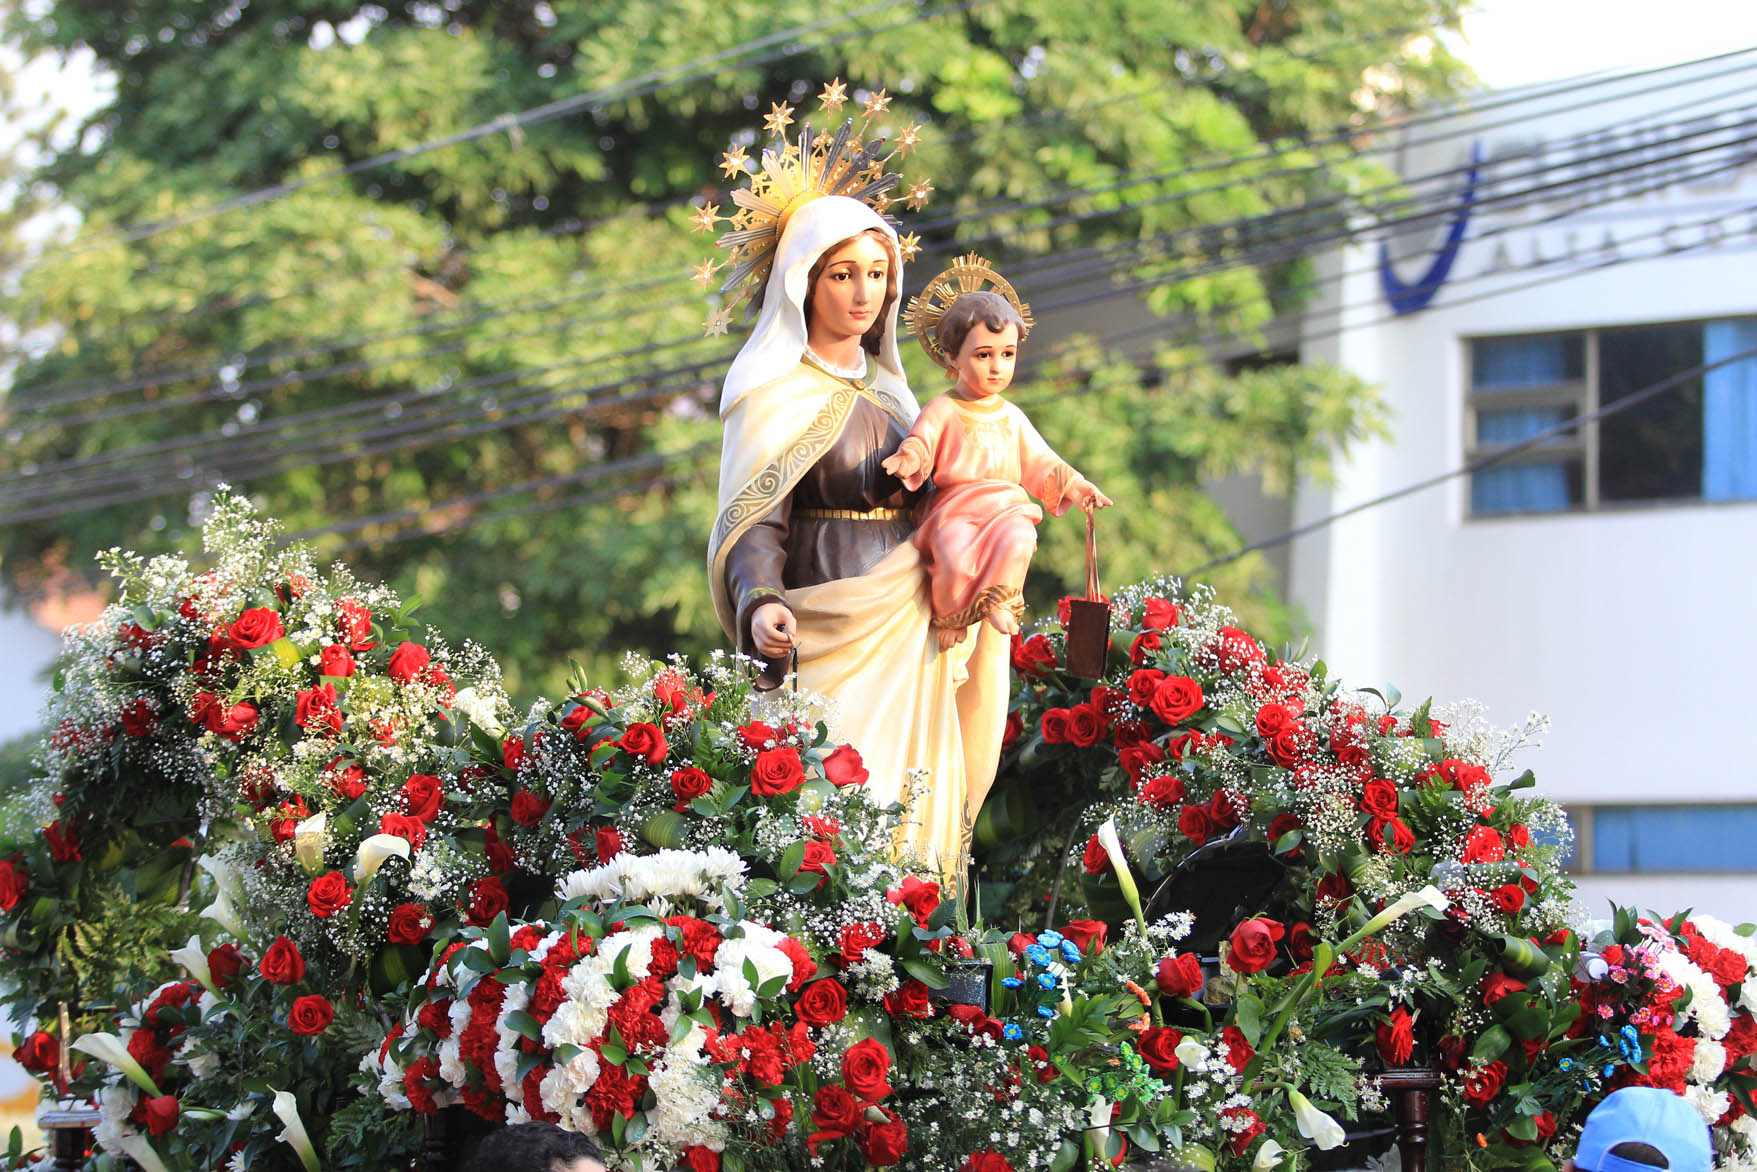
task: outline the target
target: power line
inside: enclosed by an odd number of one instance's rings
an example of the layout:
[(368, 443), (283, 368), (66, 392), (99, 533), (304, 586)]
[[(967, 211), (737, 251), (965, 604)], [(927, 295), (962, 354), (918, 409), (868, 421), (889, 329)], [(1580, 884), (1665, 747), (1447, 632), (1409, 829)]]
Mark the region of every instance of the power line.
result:
[[(1272, 158), (1364, 133), (1358, 126), (1316, 139), (1301, 140), (1248, 155), (1230, 156), (1086, 188), (1069, 187), (1029, 201), (993, 203), (953, 215), (927, 220), (915, 227), (930, 230), (997, 214), (1004, 214), (1159, 181)], [(67, 388), (65, 384), (31, 388), (39, 393), (36, 400), (12, 409), (38, 411), (63, 403), (219, 374), (238, 364), (234, 359), (181, 370), (148, 372), (121, 383), (92, 387)], [(428, 323), (383, 334), (360, 336), (332, 341), (322, 345), (247, 357), (248, 365), (295, 360), (370, 342), (418, 335), (469, 323), (461, 321), (454, 323)], [(1595, 79), (1572, 85), (1578, 89), (1649, 76), (1751, 53), (1757, 49), (1743, 49), (1686, 62)], [(1432, 115), (1403, 119), (1394, 125), (1398, 129), (1549, 97), (1561, 91), (1549, 90), (1465, 109), (1449, 110)], [(1670, 82), (1542, 112), (1551, 115), (1607, 101), (1623, 100), (1675, 84)], [(1183, 199), (1235, 185), (1229, 181), (1168, 194), (1156, 202)], [(1254, 179), (1301, 174), (1323, 169), (1330, 164), (1324, 162), (1255, 175)], [(1742, 87), (1725, 93), (1696, 98), (1673, 108), (1656, 112), (1658, 116), (1744, 91), (1751, 87)], [(1441, 137), (1369, 148), (1356, 152), (1357, 156), (1390, 149), (1405, 149), (1445, 139)], [(1689, 84), (1698, 84), (1754, 68), (1751, 62), (1737, 67), (1689, 79)], [(603, 294), (647, 287), (665, 282), (634, 282), (602, 289)], [(1358, 199), (1361, 193), (1351, 193), (1304, 206), (1308, 209)], [(1497, 164), (1516, 158), (1542, 153), (1543, 147), (1509, 154), (1493, 161)], [(1479, 132), (1525, 120), (1529, 115), (1475, 128)], [(1373, 190), (1385, 190), (1423, 180), (1419, 179), (1386, 184)], [(1032, 228), (1055, 227), (1072, 221), (1065, 218)], [(596, 295), (588, 288), (563, 301)], [(1430, 179), (1464, 171), (1465, 167), (1435, 173)], [(69, 393), (49, 399), (43, 392), (66, 389)], [(494, 307), (478, 307), (477, 314), (489, 314)], [(998, 233), (977, 240), (993, 239)], [(1151, 206), (1151, 201), (1135, 206)], [(478, 315), (468, 320), (484, 320)]]
[[(341, 437), (341, 446), (329, 455), (320, 457), (320, 462), (332, 462), (336, 459), (354, 458), (363, 454), (414, 446), (424, 446), (441, 438), (440, 434), (417, 435), (414, 439), (383, 447), (362, 450), (361, 445), (389, 435), (404, 434), (421, 428), (425, 424), (406, 422), (399, 419), (398, 423), (378, 432), (350, 433)], [(94, 507), (95, 501), (83, 493), (87, 484), (113, 483), (115, 475), (106, 473), (96, 477), (88, 476), (76, 479), (64, 476), (43, 481), (36, 481), (24, 489), (24, 494), (14, 493), (14, 500), (35, 498), (41, 500), (59, 493), (74, 493), (81, 496), (81, 507)], [(523, 398), (551, 402), (581, 393), (589, 393), (612, 387), (617, 384), (606, 384), (602, 387), (568, 388), (556, 391), (538, 389), (524, 392)], [(1064, 308), (1094, 300), (1114, 298), (1132, 290), (1113, 287), (1092, 295), (1067, 299), (1042, 306), (1047, 309)], [(1189, 270), (1184, 270), (1171, 274), (1161, 274), (1137, 285), (1137, 289), (1156, 288), (1190, 279), (1198, 274)], [(257, 436), (241, 436), (175, 441), (153, 446), (161, 450), (173, 445), (185, 447), (202, 443), (222, 445), (239, 443)], [(280, 467), (265, 469), (253, 456), (235, 455), (232, 460), (242, 465), (235, 474), (268, 474)], [(635, 377), (648, 378), (677, 373), (698, 373), (715, 360), (665, 371), (645, 372)], [(1596, 205), (1589, 202), (1574, 205), (1565, 210), (1543, 218), (1539, 223), (1562, 219)], [(504, 415), (490, 427), (496, 430), (522, 425), (532, 417)], [(309, 443), (277, 448), (276, 455), (283, 462), (302, 451), (312, 450)], [(1657, 187), (1688, 181), (1697, 176), (1675, 173), (1665, 173), (1652, 186)], [(1485, 239), (1505, 231), (1531, 227), (1530, 221), (1493, 229), (1478, 234), (1477, 239)], [(1598, 203), (1610, 202), (1643, 194), (1641, 189), (1607, 193)], [(222, 465), (209, 470), (209, 478), (230, 479), (235, 473)], [(337, 414), (375, 406), (380, 401), (372, 400), (362, 404), (335, 409)], [(1339, 273), (1334, 277), (1306, 283), (1295, 288), (1316, 286), (1354, 274)], [(428, 403), (421, 408), (430, 416), (444, 410), (444, 404)], [(153, 470), (149, 468), (132, 474), (138, 484), (143, 477), (152, 480)], [(145, 453), (141, 448), (131, 452), (117, 453), (114, 458), (138, 457)], [(457, 424), (441, 420), (437, 432), (449, 432)], [(657, 348), (650, 346), (643, 349), (625, 352), (624, 356), (638, 356)], [(284, 425), (288, 420), (275, 420), (258, 427), (259, 432), (273, 424), (278, 427)], [(87, 458), (87, 462), (109, 462), (101, 455)], [(1161, 331), (1167, 323), (1160, 321), (1149, 327)], [(113, 492), (102, 500), (111, 503), (118, 503)], [(512, 404), (497, 402), (495, 409), (503, 410)], [(321, 415), (323, 411), (302, 413), (304, 416)], [(700, 341), (692, 338), (674, 340), (678, 342)], [(1308, 248), (1315, 242), (1308, 239), (1303, 244)], [(460, 404), (456, 411), (461, 414), (466, 406)], [(391, 399), (403, 399), (409, 396), (403, 395)], [(190, 473), (186, 471), (180, 474), (186, 478)], [(482, 429), (472, 429), (473, 435)], [(1589, 177), (1595, 181), (1602, 176)], [(1241, 304), (1230, 308), (1244, 308)], [(1292, 292), (1296, 289), (1289, 289), (1282, 292)], [(333, 421), (330, 430), (336, 429)], [(137, 495), (127, 499), (138, 499)]]
[[(313, 371), (298, 371), (272, 376), (239, 386), (216, 388), (190, 396), (124, 405), (56, 420), (61, 426), (173, 408), (195, 402), (232, 400), (254, 391), (284, 386), (330, 375), (352, 373), (379, 366), (470, 348), (484, 342), (467, 341), (414, 353), (382, 356), (376, 359), (361, 359)], [(385, 334), (361, 336), (259, 357), (252, 362), (286, 361), (380, 340), (391, 340), (453, 329), (504, 316), (550, 308), (591, 296), (601, 296), (614, 291), (648, 289), (671, 282), (663, 278), (602, 288), (591, 288), (566, 296), (522, 304), (464, 311), (454, 319), (424, 323)], [(1311, 215), (1319, 203), (1216, 224), (1193, 226), (1104, 247), (1138, 249), (1142, 244), (1184, 236), (1219, 239), (1232, 232), (1250, 231), (1260, 226)], [(1574, 160), (1576, 167), (1630, 154), (1637, 156), (1634, 169), (1648, 168), (1706, 150), (1719, 150), (1735, 144), (1718, 143), (1695, 150), (1653, 157), (1650, 144), (1638, 143)], [(1051, 222), (1050, 226), (1112, 216), (1171, 199), (1184, 199), (1208, 189), (1194, 189), (1092, 212), (1074, 213)], [(1622, 170), (1608, 170), (1485, 199), (1484, 204), (1526, 198), (1538, 191), (1549, 190), (1571, 183), (1585, 186), (1619, 174)], [(1411, 196), (1382, 206), (1379, 224), (1417, 222), (1441, 213), (1423, 212), (1398, 220), (1385, 220), (1384, 211), (1416, 205), (1422, 197)], [(160, 385), (172, 376), (160, 376), (84, 393), (70, 398), (100, 397), (106, 393)], [(1377, 191), (1429, 182), (1470, 169), (1471, 165), (1447, 168), (1399, 183), (1385, 184)], [(1681, 136), (1686, 139), (1704, 135), (1719, 135), (1729, 128), (1700, 126), (1708, 115), (1701, 115), (1687, 124), (1699, 127)], [(225, 363), (179, 372), (190, 377), (228, 371), (235, 364)], [(621, 313), (652, 312), (685, 304), (691, 299), (687, 297)], [(1542, 148), (1501, 157), (1497, 162), (1541, 152)], [(1615, 128), (1614, 124), (1581, 135), (1585, 137)], [(26, 409), (43, 410), (51, 404), (26, 404)], [(990, 234), (975, 241), (991, 240), (1006, 234)], [(586, 324), (595, 319), (586, 318), (563, 324)], [(1700, 98), (1681, 106), (1700, 108)], [(1315, 242), (1309, 236), (1301, 238), (1307, 247)], [(986, 213), (970, 213), (965, 219), (979, 218)], [(1718, 110), (1713, 115), (1734, 111)]]
[(1595, 410), (1547, 427), (1525, 438), (1488, 451), (1460, 465), (1241, 548), (1178, 576), (1186, 580), (1230, 563), (1251, 553), (1292, 541), (1328, 527), (1344, 519), (1500, 463), (1524, 451), (1672, 391), (1722, 367), (1757, 358), (1757, 347), (1751, 347), (1720, 359), (1703, 363), (1651, 384)]

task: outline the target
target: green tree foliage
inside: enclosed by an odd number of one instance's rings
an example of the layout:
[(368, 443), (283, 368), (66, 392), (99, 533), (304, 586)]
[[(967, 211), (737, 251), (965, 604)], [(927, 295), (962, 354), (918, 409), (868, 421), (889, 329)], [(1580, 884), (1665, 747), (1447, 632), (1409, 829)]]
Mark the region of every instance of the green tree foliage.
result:
[[(1217, 477), (1258, 469), (1273, 485), (1325, 470), (1332, 449), (1381, 424), (1369, 390), (1333, 371), (1268, 368), (1234, 378), (1204, 360), (1203, 339), (1249, 345), (1309, 279), (1291, 251), (1270, 263), (1243, 255), (1262, 234), (1194, 229), (1307, 208), (1306, 228), (1339, 223), (1338, 196), (1385, 177), (1329, 131), (1368, 124), (1452, 85), (1460, 67), (1421, 32), (1455, 22), (1458, 0), (1095, 0), (986, 0), (938, 16), (909, 2), (856, 13), (852, 0), (728, 4), (699, 0), (453, 0), (372, 5), (309, 0), (52, 0), (12, 17), (8, 35), (28, 55), (88, 46), (116, 80), (115, 98), (35, 178), (84, 218), (77, 237), (48, 248), (21, 273), (6, 310), (38, 345), (20, 361), (6, 404), (0, 569), (27, 596), (114, 543), (148, 551), (183, 542), (215, 478), (245, 486), (294, 531), (390, 515), (325, 540), (369, 578), (386, 577), (498, 652), (515, 690), (557, 689), (570, 656), (602, 675), (622, 648), (701, 650), (718, 642), (700, 562), (713, 511), (713, 456), (633, 467), (622, 479), (577, 480), (585, 469), (717, 441), (714, 390), (736, 339), (701, 339), (705, 302), (685, 274), (712, 249), (689, 229), (689, 201), (724, 190), (714, 162), (779, 99), (803, 105), (834, 75), (892, 93), (892, 130), (913, 119), (930, 125), (910, 172), (934, 180), (917, 282), (935, 259), (975, 246), (1003, 270), (1105, 247), (1108, 279), (1139, 284), (1164, 321), (1157, 358), (1103, 337), (1029, 349), (1020, 393), (1053, 443), (1125, 505), (1107, 525), (1110, 580), (1188, 567), (1236, 545), (1236, 533), (1201, 486)], [(572, 113), (327, 179), (335, 168), (538, 105), (658, 74), (678, 79)], [(1038, 613), (1081, 574), (1078, 525), (1047, 525), (1032, 599)], [(1259, 629), (1286, 633), (1264, 562), (1247, 558), (1215, 579)], [(678, 67), (816, 21), (825, 26), (699, 70)], [(282, 197), (195, 219), (186, 215), (275, 182), (296, 186)], [(520, 515), (392, 544), (381, 539), (522, 508)], [(569, 475), (577, 479), (462, 506), (455, 499)], [(1019, 283), (1028, 298), (1058, 289), (1052, 268)], [(941, 382), (913, 352), (910, 370), (925, 399)], [(137, 463), (68, 463), (163, 444)], [(1219, 170), (1189, 164), (1255, 154), (1256, 161)], [(138, 239), (120, 228), (175, 224)], [(74, 498), (80, 511), (39, 515)]]

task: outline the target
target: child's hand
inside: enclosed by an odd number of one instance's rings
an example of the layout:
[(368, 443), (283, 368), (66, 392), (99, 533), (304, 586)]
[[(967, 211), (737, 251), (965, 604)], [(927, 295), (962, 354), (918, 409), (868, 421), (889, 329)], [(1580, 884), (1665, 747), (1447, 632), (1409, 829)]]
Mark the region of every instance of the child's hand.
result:
[(1070, 488), (1068, 494), (1076, 506), (1089, 513), (1097, 509), (1111, 506), (1114, 502), (1099, 490), (1096, 485), (1082, 479)]
[(901, 480), (907, 488), (912, 490), (918, 487), (925, 471), (925, 462), (920, 453), (911, 446), (906, 446), (899, 449), (896, 453), (882, 461), (881, 466), (885, 471)]

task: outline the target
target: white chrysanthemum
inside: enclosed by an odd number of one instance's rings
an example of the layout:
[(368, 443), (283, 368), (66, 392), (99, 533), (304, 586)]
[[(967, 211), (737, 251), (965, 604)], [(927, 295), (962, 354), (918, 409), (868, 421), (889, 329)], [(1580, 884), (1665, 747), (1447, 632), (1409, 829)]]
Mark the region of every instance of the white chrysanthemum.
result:
[(1711, 1126), (1725, 1113), (1730, 1105), (1731, 1099), (1728, 1093), (1697, 1085), (1687, 1085), (1683, 1095)]
[(506, 988), (496, 1023), (497, 1040), (494, 1061), (495, 1068), (503, 1083), (503, 1092), (510, 1103), (517, 1106), (523, 1103), (523, 1095), (518, 1079), (518, 1067), (521, 1054), (518, 1044), (522, 1036), (507, 1023), (513, 1013), (523, 1011), (529, 1003), (530, 989), (527, 985), (515, 984)]
[[(716, 953), (715, 979), (718, 986), (720, 1001), (740, 1017), (749, 1017), (757, 1000), (757, 989), (778, 977), (790, 978), (793, 970), (791, 959), (777, 947), (786, 937), (781, 933), (749, 921), (742, 921), (738, 926), (743, 935), (723, 942)], [(747, 959), (757, 972), (757, 983), (754, 987), (743, 971)]]
[(1703, 1038), (1696, 1041), (1691, 1064), (1686, 1076), (1689, 1082), (1704, 1084), (1711, 1083), (1724, 1071), (1726, 1064), (1726, 1051), (1724, 1046), (1719, 1042)]
[(663, 1063), (651, 1074), (650, 1085), (656, 1097), (656, 1105), (649, 1118), (655, 1141), (675, 1150), (698, 1143), (721, 1151), (725, 1142), (725, 1127), (712, 1121), (709, 1116), (722, 1103), (719, 1081), (701, 1062), (702, 1037), (699, 1032), (667, 1050)]
[(662, 850), (652, 855), (636, 856), (624, 853), (597, 867), (568, 874), (557, 883), (557, 894), (563, 901), (584, 897), (598, 904), (632, 901), (698, 899), (717, 911), (721, 903), (717, 890), (723, 886), (736, 890), (744, 884), (745, 862), (735, 853), (716, 846), (697, 851)]

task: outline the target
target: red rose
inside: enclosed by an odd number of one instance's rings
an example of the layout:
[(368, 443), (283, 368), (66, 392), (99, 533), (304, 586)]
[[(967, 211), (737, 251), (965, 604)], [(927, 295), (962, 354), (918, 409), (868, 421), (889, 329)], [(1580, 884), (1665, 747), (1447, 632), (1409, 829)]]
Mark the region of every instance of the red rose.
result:
[(305, 977), (305, 963), (296, 946), (286, 936), (281, 935), (272, 943), (259, 962), (259, 971), (270, 983), (285, 986), (296, 984)]
[(711, 788), (712, 780), (706, 772), (695, 766), (685, 766), (673, 771), (670, 778), (671, 787), (677, 800), (675, 807), (679, 812), (684, 811), (692, 801), (707, 794)]
[(227, 707), (222, 701), (215, 701), (206, 711), (204, 723), (207, 730), (223, 738), (234, 741), (240, 740), (254, 728), (258, 718), (258, 709), (252, 704), (243, 701)]
[(523, 737), (515, 736), (506, 739), (502, 744), (502, 752), (503, 764), (508, 771), (517, 772), (528, 755)]
[(842, 745), (824, 759), (823, 767), (826, 778), (837, 788), (864, 786), (871, 776), (865, 767), (860, 753), (851, 745)]
[(1142, 668), (1131, 673), (1127, 681), (1127, 692), (1130, 702), (1140, 708), (1148, 708), (1159, 685), (1165, 678), (1165, 673), (1159, 670)]
[(1300, 763), (1314, 748), (1312, 734), (1302, 723), (1293, 722), (1280, 730), (1267, 741), (1266, 751), (1271, 760), (1284, 767), (1291, 768)]
[(350, 761), (345, 763), (339, 758), (326, 768), (324, 779), (338, 795), (351, 801), (356, 800), (365, 794), (365, 770), (359, 764)]
[(1011, 660), (1014, 671), (1025, 676), (1037, 676), (1045, 670), (1056, 666), (1057, 661), (1054, 649), (1043, 634), (1035, 634), (1026, 639), (1014, 634), (1012, 638)]
[(1180, 1065), (1175, 1050), (1182, 1037), (1181, 1031), (1169, 1028), (1150, 1028), (1141, 1032), (1137, 1040), (1137, 1048), (1141, 1056), (1155, 1073), (1165, 1075), (1175, 1072)]
[(522, 790), (512, 796), (509, 808), (510, 815), (515, 822), (526, 827), (534, 827), (551, 808), (552, 798)]
[(1221, 1030), (1221, 1040), (1227, 1051), (1227, 1062), (1235, 1071), (1243, 1072), (1255, 1055), (1254, 1050), (1239, 1027), (1230, 1025)]
[(1242, 1106), (1224, 1108), (1220, 1115), (1229, 1123), (1223, 1130), (1230, 1135), (1229, 1146), (1234, 1156), (1242, 1159), (1251, 1144), (1265, 1129), (1265, 1125), (1256, 1113)]
[(1103, 950), (1108, 926), (1102, 921), (1082, 919), (1069, 922), (1061, 930), (1062, 934), (1075, 943), (1083, 953), (1088, 954)]
[(351, 903), (351, 891), (344, 876), (338, 871), (331, 871), (312, 881), (308, 888), (307, 903), (313, 915), (319, 918), (327, 918)]
[(1104, 718), (1090, 703), (1082, 703), (1069, 710), (1067, 729), (1068, 742), (1080, 747), (1089, 747), (1097, 742), (1103, 734), (1105, 727)]
[(927, 985), (916, 979), (910, 978), (903, 981), (895, 991), (885, 996), (883, 1002), (886, 1011), (894, 1017), (912, 1017), (925, 1019), (932, 1016), (932, 1008)]
[(380, 833), (392, 835), (403, 838), (408, 841), (412, 850), (419, 850), (424, 843), (427, 830), (426, 824), (419, 819), (404, 815), (392, 814), (381, 815)]
[(174, 1095), (165, 1095), (146, 1099), (141, 1104), (145, 1127), (152, 1136), (161, 1137), (171, 1131), (176, 1125), (180, 1116), (180, 1104)]
[(157, 727), (157, 709), (149, 698), (143, 696), (137, 698), (122, 708), (119, 715), (123, 731), (128, 735), (134, 737), (142, 737), (150, 735)]
[(1015, 1172), (1012, 1166), (999, 1152), (991, 1148), (974, 1153), (968, 1157), (960, 1167), (958, 1172)]
[(438, 778), (433, 775), (413, 773), (400, 790), (406, 812), (409, 816), (425, 822), (433, 818), (440, 810), (444, 801), (444, 794)]
[(1002, 748), (1006, 749), (1016, 742), (1023, 733), (1023, 719), (1017, 711), (1009, 711), (1003, 731)]
[(1177, 625), (1180, 620), (1180, 610), (1178, 606), (1164, 599), (1149, 596), (1144, 602), (1142, 627), (1147, 630), (1161, 630)]
[(1399, 1004), (1392, 1012), (1388, 1020), (1375, 1028), (1375, 1040), (1382, 1059), (1388, 1066), (1405, 1066), (1412, 1056), (1414, 1043), (1413, 1020), (1405, 1008)]
[(341, 635), (348, 648), (356, 652), (368, 650), (377, 645), (371, 638), (372, 628), (372, 618), (370, 610), (356, 599), (344, 596), (335, 603), (335, 610)]
[(843, 967), (851, 967), (862, 962), (868, 949), (883, 942), (887, 934), (879, 924), (872, 922), (858, 922), (842, 926), (839, 935), (839, 961)]
[(814, 873), (825, 876), (818, 884), (820, 888), (827, 880), (826, 868), (837, 864), (837, 858), (832, 847), (823, 841), (810, 841), (806, 843), (799, 871)]
[(1237, 628), (1228, 626), (1220, 628), (1217, 640), (1208, 648), (1215, 654), (1220, 671), (1229, 674), (1247, 665), (1263, 662), (1266, 657), (1262, 648), (1249, 634)]
[(1460, 860), (1466, 864), (1502, 861), (1505, 851), (1504, 843), (1500, 835), (1494, 828), (1485, 825), (1474, 828), (1467, 837)]
[(613, 826), (597, 828), (595, 832), (595, 852), (600, 865), (610, 861), (622, 852), (623, 842), (618, 829)]
[(781, 733), (765, 722), (753, 721), (737, 729), (738, 737), (744, 748), (753, 753), (759, 752), (763, 749), (781, 740)]
[(1162, 638), (1156, 631), (1144, 631), (1132, 641), (1129, 652), (1130, 661), (1137, 665), (1145, 665), (1150, 661), (1152, 654), (1162, 649)]
[(1503, 915), (1510, 916), (1515, 915), (1522, 907), (1525, 901), (1525, 890), (1517, 884), (1507, 884), (1496, 888), (1488, 893), (1489, 899)]
[(1528, 987), (1522, 982), (1502, 972), (1492, 972), (1485, 977), (1481, 986), (1482, 1001), (1485, 1006), (1492, 1006), (1511, 993), (1527, 991)]
[(1387, 780), (1379, 778), (1375, 778), (1366, 784), (1360, 802), (1363, 811), (1376, 818), (1390, 820), (1398, 815), (1398, 793), (1394, 784)]
[(1184, 676), (1168, 676), (1157, 685), (1150, 703), (1151, 709), (1168, 725), (1176, 725), (1203, 708), (1204, 697), (1201, 687), (1195, 680)]
[(1213, 821), (1207, 808), (1196, 805), (1186, 805), (1181, 809), (1178, 820), (1178, 829), (1194, 844), (1199, 846), (1205, 844), (1214, 832)]
[[(1286, 836), (1296, 831), (1303, 830), (1303, 824), (1297, 816), (1289, 813), (1283, 813), (1277, 815), (1272, 821), (1266, 833), (1271, 849)], [(1286, 857), (1296, 857), (1301, 845), (1297, 842), (1283, 852)]]
[(0, 911), (12, 911), (29, 891), (29, 878), (28, 871), (22, 863), (10, 860), (0, 861)]
[(1374, 818), (1369, 824), (1367, 835), (1369, 841), (1377, 851), (1407, 854), (1414, 848), (1415, 840), (1413, 832), (1401, 818), (1384, 819)]
[(228, 636), (233, 646), (243, 649), (264, 647), (285, 636), (285, 630), (278, 612), (272, 608), (261, 607), (244, 610), (230, 626)]
[(907, 1128), (901, 1119), (893, 1115), (882, 1123), (870, 1124), (861, 1141), (863, 1154), (871, 1165), (879, 1167), (895, 1166), (908, 1151), (908, 1141)]
[(353, 657), (347, 646), (339, 644), (325, 644), (319, 652), (319, 674), (328, 677), (345, 678), (355, 674), (355, 665)]
[(914, 876), (907, 876), (901, 886), (887, 890), (887, 900), (908, 910), (918, 923), (924, 926), (941, 901), (941, 893), (938, 883), (922, 880)]
[(298, 997), (293, 1003), (288, 1015), (288, 1027), (292, 1032), (307, 1036), (315, 1036), (323, 1033), (334, 1021), (334, 1008), (326, 997), (316, 994)]
[(1312, 959), (1319, 938), (1308, 922), (1300, 921), (1288, 927), (1285, 948), (1297, 963), (1303, 963)]
[(806, 830), (819, 840), (827, 842), (835, 840), (842, 830), (840, 822), (832, 817), (816, 815), (806, 815), (801, 821)]
[(1266, 739), (1271, 739), (1291, 725), (1297, 724), (1301, 715), (1300, 711), (1289, 706), (1276, 703), (1265, 704), (1258, 712), (1255, 723), (1259, 735)]
[(1191, 953), (1184, 953), (1176, 956), (1163, 958), (1156, 967), (1155, 978), (1159, 991), (1165, 996), (1177, 998), (1194, 998), (1205, 984), (1198, 955)]
[(1275, 944), (1285, 935), (1285, 927), (1274, 919), (1259, 916), (1244, 920), (1236, 926), (1231, 934), (1227, 965), (1239, 973), (1255, 973), (1263, 970), (1274, 960), (1276, 952)]
[(691, 1145), (681, 1151), (679, 1169), (686, 1169), (690, 1172), (721, 1172), (721, 1157), (719, 1153), (710, 1148), (700, 1145)]
[(1040, 720), (1041, 733), (1045, 742), (1051, 744), (1061, 744), (1069, 742), (1070, 709), (1055, 706), (1046, 710)]
[(874, 1039), (868, 1038), (857, 1042), (844, 1053), (841, 1066), (844, 1083), (853, 1094), (868, 1102), (875, 1102), (891, 1093), (892, 1088), (886, 1080), (891, 1064), (891, 1056), (883, 1044)]
[(248, 965), (248, 961), (237, 947), (229, 943), (217, 946), (208, 952), (207, 959), (211, 977), (216, 988), (228, 987), (238, 974)]
[(407, 902), (397, 906), (390, 915), (387, 927), (387, 938), (391, 943), (413, 945), (421, 942), (434, 924), (433, 916), (423, 904)]
[(47, 1075), (58, 1068), (60, 1049), (58, 1039), (47, 1031), (39, 1030), (30, 1035), (16, 1050), (13, 1056), (20, 1066), (33, 1073)]
[(486, 926), (509, 907), (509, 897), (499, 878), (495, 876), (486, 876), (470, 884), (467, 911), (468, 922), (474, 926)]
[(752, 766), (752, 792), (761, 796), (779, 796), (796, 790), (804, 782), (804, 769), (797, 749), (790, 745), (759, 752)]
[(1470, 1072), (1465, 1085), (1465, 1098), (1473, 1107), (1484, 1107), (1499, 1095), (1504, 1086), (1507, 1069), (1505, 1062), (1496, 1061)]
[(337, 706), (337, 695), (333, 685), (325, 684), (319, 687), (297, 691), (296, 695), (295, 724), (301, 728), (339, 732), (345, 721)]
[(670, 749), (662, 730), (652, 723), (635, 723), (630, 726), (618, 742), (620, 748), (631, 756), (652, 765), (657, 765), (664, 761)]
[(1208, 812), (1217, 832), (1232, 830), (1238, 826), (1241, 818), (1241, 805), (1248, 810), (1247, 799), (1224, 788), (1216, 791), (1208, 804)]
[(1108, 855), (1096, 834), (1089, 839), (1082, 856), (1082, 868), (1085, 873), (1091, 875), (1102, 875), (1110, 870)]
[(392, 654), (387, 665), (387, 673), (392, 680), (405, 684), (415, 682), (431, 662), (431, 656), (424, 646), (411, 642), (403, 642)]
[[(1186, 795), (1185, 785), (1181, 777), (1174, 774), (1167, 774), (1152, 779), (1143, 786), (1139, 796), (1142, 803), (1150, 805), (1162, 810), (1167, 810), (1183, 801)], [(1201, 812), (1206, 816), (1206, 810)]]
[(802, 990), (795, 1003), (795, 1010), (799, 1019), (815, 1029), (845, 1019), (847, 1012), (847, 996), (843, 986), (833, 978), (825, 978), (811, 983)]
[(863, 1121), (863, 1107), (846, 1088), (835, 1084), (826, 1084), (819, 1087), (815, 1095), (812, 1113), (813, 1123), (824, 1132), (836, 1132), (838, 1138), (854, 1133)]

